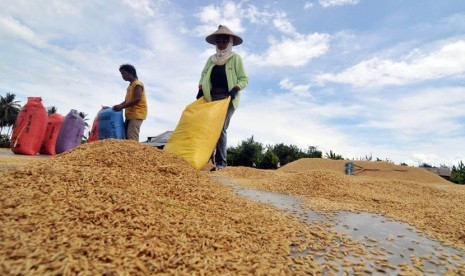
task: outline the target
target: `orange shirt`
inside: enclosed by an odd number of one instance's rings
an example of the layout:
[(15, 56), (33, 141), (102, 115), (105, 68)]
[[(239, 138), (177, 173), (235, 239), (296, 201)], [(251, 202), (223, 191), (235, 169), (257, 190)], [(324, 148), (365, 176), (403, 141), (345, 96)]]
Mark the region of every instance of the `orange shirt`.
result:
[(134, 96), (134, 91), (136, 86), (139, 85), (142, 87), (142, 94), (139, 102), (132, 106), (125, 109), (125, 115), (126, 119), (146, 119), (147, 115), (148, 108), (147, 107), (146, 95), (144, 86), (140, 80), (135, 80), (129, 84), (126, 95), (125, 100), (127, 102), (132, 100)]

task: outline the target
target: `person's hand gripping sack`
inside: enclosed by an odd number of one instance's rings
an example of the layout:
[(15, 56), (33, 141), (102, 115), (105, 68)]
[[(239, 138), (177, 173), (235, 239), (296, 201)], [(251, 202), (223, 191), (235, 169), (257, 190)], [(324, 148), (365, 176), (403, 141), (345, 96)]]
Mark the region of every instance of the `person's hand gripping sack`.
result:
[(197, 99), (198, 99), (204, 96), (204, 93), (202, 89), (202, 85), (199, 85), (198, 88), (198, 92), (196, 98)]
[(234, 100), (237, 94), (240, 90), (241, 89), (237, 86), (235, 86), (235, 87), (230, 90), (232, 91), (229, 91), (229, 94), (231, 98), (231, 100)]

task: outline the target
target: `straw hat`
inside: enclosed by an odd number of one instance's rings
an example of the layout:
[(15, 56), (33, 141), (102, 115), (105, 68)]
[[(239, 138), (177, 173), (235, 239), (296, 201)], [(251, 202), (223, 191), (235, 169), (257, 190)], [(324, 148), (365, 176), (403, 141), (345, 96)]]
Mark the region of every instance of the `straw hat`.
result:
[(233, 33), (229, 28), (223, 25), (219, 25), (218, 30), (206, 37), (206, 41), (211, 44), (216, 45), (216, 36), (219, 35), (229, 35), (233, 37), (233, 46), (239, 45), (243, 42), (242, 38)]

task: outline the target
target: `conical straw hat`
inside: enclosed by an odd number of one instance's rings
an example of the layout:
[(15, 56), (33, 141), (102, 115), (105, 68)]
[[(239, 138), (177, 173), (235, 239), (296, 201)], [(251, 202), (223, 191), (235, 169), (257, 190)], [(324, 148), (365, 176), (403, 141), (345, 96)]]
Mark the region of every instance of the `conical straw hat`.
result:
[(216, 45), (216, 36), (219, 35), (228, 35), (233, 37), (233, 46), (239, 45), (243, 42), (242, 38), (233, 33), (229, 28), (223, 25), (219, 25), (218, 30), (206, 37), (206, 41), (211, 44)]

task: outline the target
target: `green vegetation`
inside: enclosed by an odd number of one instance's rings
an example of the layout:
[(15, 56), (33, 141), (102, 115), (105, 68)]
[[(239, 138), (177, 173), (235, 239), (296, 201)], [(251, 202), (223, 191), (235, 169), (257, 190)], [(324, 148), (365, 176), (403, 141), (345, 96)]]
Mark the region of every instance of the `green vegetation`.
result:
[(293, 145), (286, 145), (282, 144), (270, 145), (264, 147), (262, 143), (256, 142), (253, 136), (243, 141), (236, 147), (228, 147), (228, 164), (234, 166), (239, 166), (256, 167), (264, 169), (274, 169), (301, 158), (321, 158), (323, 154), (314, 147), (309, 147), (306, 152)]
[(57, 108), (54, 106), (49, 107), (47, 108), (47, 112), (49, 116), (57, 112)]
[[(88, 119), (88, 114), (87, 114), (83, 112), (79, 112), (79, 116), (83, 119), (84, 123), (84, 129), (87, 129), (89, 126), (88, 122), (89, 118)], [(88, 136), (87, 137), (84, 130), (84, 133), (82, 137), (81, 143), (83, 143), (87, 142)]]
[(345, 159), (341, 156), (343, 155), (339, 155), (333, 152), (332, 151), (331, 149), (329, 153), (326, 152), (325, 155), (326, 158), (334, 160), (343, 160)]
[(458, 184), (465, 184), (465, 166), (462, 161), (460, 161), (457, 166), (453, 166), (451, 172), (451, 181)]
[(21, 107), (19, 101), (15, 100), (16, 95), (11, 93), (6, 93), (6, 96), (0, 96), (0, 147), (9, 148), (10, 144), (10, 137), (17, 117), (20, 111)]

